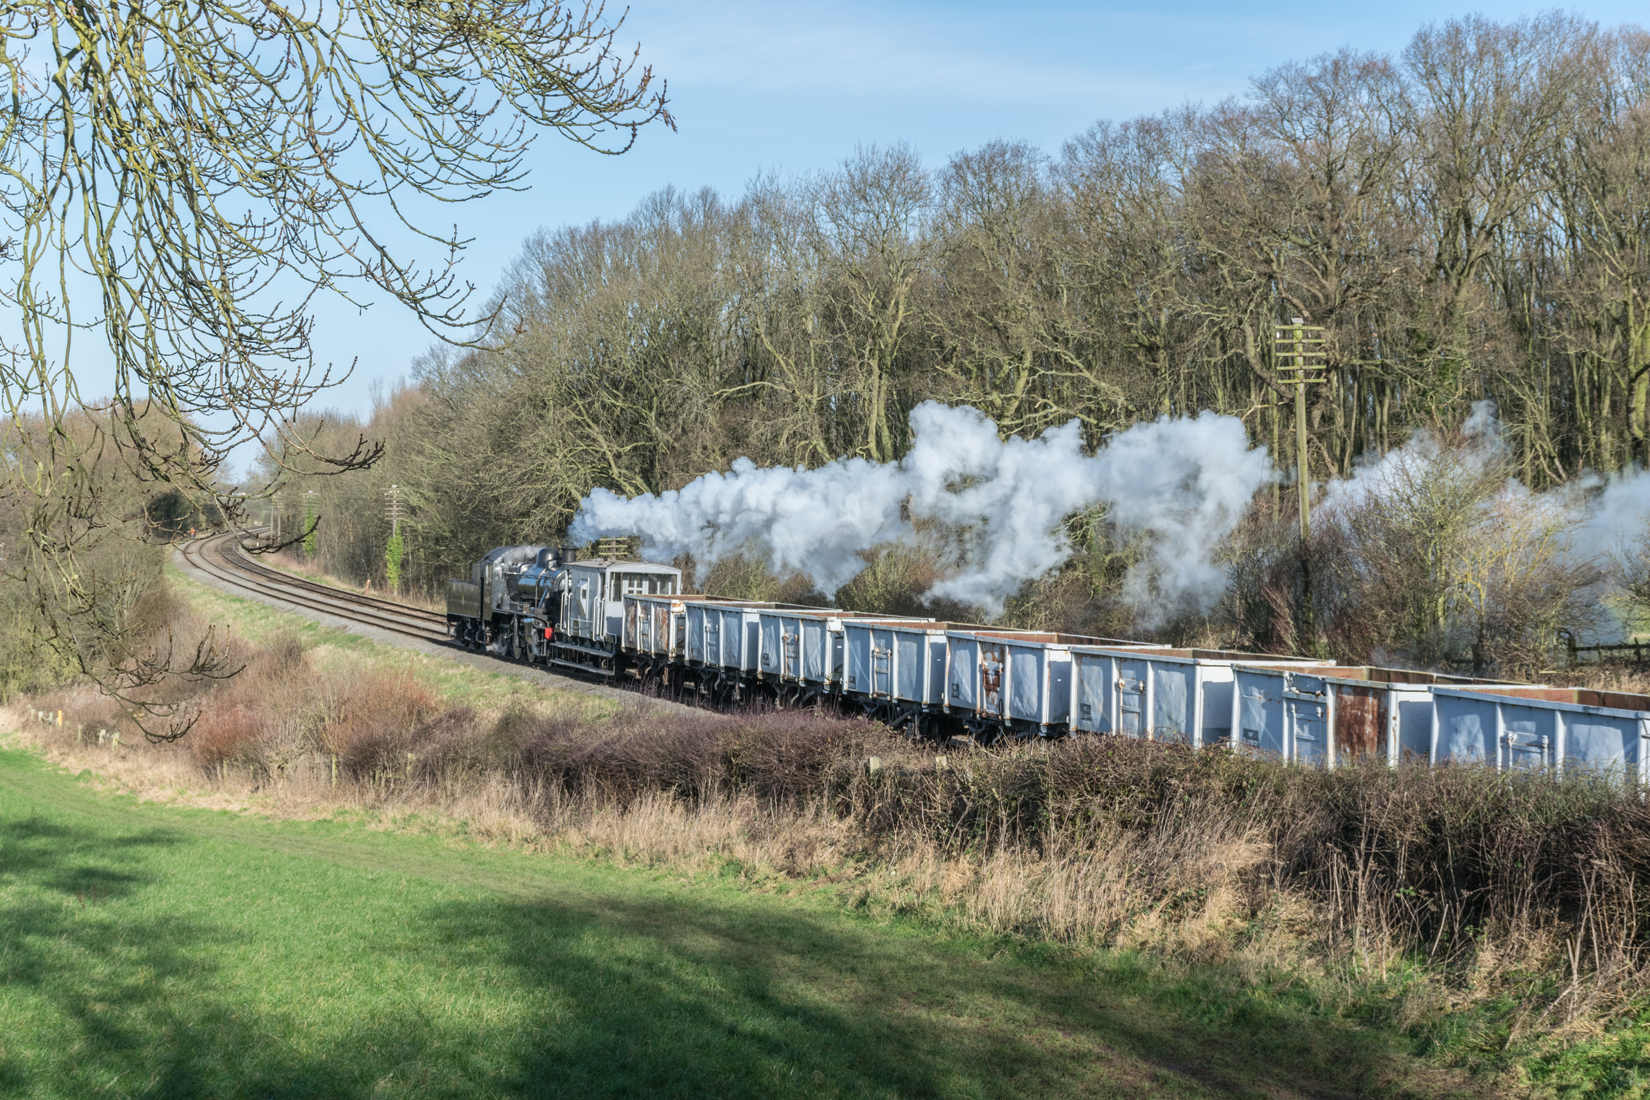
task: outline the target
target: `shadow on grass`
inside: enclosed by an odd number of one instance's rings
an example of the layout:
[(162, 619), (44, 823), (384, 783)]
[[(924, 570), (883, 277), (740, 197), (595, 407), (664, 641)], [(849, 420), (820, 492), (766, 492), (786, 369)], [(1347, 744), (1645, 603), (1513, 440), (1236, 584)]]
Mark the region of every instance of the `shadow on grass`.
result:
[(30, 997), (33, 1024), (0, 1042), (0, 1094), (197, 1097), (540, 1096), (668, 1096), (1356, 1095), (1419, 1093), (1380, 1037), (1333, 1026), (1304, 1027), (1302, 1014), (1255, 999), (1200, 1001), (1208, 989), (1129, 963), (1086, 964), (1035, 949), (1001, 952), (761, 898), (709, 891), (588, 890), (538, 902), (470, 901), (394, 910), (370, 891), (359, 896), (351, 955), (364, 969), (391, 975), (394, 994), (329, 1004), (302, 958), (291, 962), (290, 992), (264, 997), (231, 983), (257, 981), (259, 972), (224, 961), (259, 935), (240, 923), (187, 921), (158, 893), (163, 853), (210, 841), (152, 829), (126, 835), (0, 816), (0, 977), (15, 1010)]
[(97, 1094), (166, 1097), (268, 1096), (277, 1097), (367, 1095), (363, 1089), (334, 1087), (339, 1076), (330, 1057), (314, 1064), (286, 1057), (261, 1021), (236, 1010), (215, 957), (243, 936), (222, 926), (186, 920), (165, 911), (140, 917), (121, 904), (160, 884), (161, 876), (147, 865), (159, 852), (201, 842), (184, 834), (155, 828), (117, 836), (100, 829), (70, 826), (33, 817), (0, 821), (0, 989), (0, 1007), (15, 1013), (0, 1043), (0, 1096), (72, 1097)]
[(435, 939), (457, 966), (509, 966), (515, 980), (553, 1002), (507, 1091), (522, 1096), (761, 1096), (781, 1092), (876, 1096), (1158, 1095), (1289, 1096), (1438, 1095), (1438, 1083), (1408, 1079), (1415, 1066), (1385, 1036), (1334, 1025), (1306, 1026), (1301, 1012), (1192, 979), (1182, 981), (1128, 958), (1086, 964), (1052, 950), (1024, 949), (992, 955), (970, 945), (770, 906), (708, 903), (698, 898), (579, 905), (566, 902), (452, 907), (434, 917)]

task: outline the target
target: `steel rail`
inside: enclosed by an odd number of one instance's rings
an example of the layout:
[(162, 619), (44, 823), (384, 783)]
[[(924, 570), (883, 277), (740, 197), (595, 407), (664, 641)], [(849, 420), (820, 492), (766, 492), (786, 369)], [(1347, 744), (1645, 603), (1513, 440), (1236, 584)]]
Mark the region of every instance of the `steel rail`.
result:
[(295, 605), (396, 633), (429, 641), (447, 641), (445, 619), (436, 613), (338, 591), (293, 577), (243, 559), (240, 549), (240, 533), (229, 533), (182, 544), (181, 550), (192, 565), (213, 577), (235, 587), (273, 597)]
[(286, 588), (297, 588), (323, 597), (345, 602), (374, 611), (426, 621), (445, 630), (446, 619), (443, 613), (378, 597), (374, 597), (324, 584), (259, 563), (247, 551), (240, 539), (230, 539), (220, 549), (221, 555), (230, 562), (232, 568), (260, 577)]

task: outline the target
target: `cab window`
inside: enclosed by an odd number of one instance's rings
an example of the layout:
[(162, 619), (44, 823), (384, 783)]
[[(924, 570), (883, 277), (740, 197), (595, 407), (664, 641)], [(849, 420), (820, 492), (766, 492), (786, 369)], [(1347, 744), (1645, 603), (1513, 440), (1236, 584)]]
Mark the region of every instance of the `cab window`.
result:
[(672, 576), (650, 573), (628, 573), (617, 575), (624, 595), (647, 595), (672, 594), (674, 590), (674, 580)]

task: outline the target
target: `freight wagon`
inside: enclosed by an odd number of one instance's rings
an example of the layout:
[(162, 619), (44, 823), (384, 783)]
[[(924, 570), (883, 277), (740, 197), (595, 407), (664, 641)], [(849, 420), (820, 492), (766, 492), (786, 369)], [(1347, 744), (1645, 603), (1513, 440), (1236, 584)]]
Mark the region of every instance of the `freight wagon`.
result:
[(1074, 647), (1071, 652), (1074, 668), (1071, 680), (1070, 726), (1074, 732), (1105, 733), (1184, 744), (1199, 748), (1229, 741), (1231, 732), (1233, 687), (1236, 665), (1319, 668), (1334, 665), (1329, 661), (1284, 657), (1267, 657), (1219, 650), (1124, 647)]
[(1550, 770), (1561, 777), (1566, 771), (1590, 771), (1641, 783), (1650, 779), (1644, 772), (1650, 735), (1650, 697), (1627, 693), (1520, 685), (1464, 688), (1438, 687), (1432, 694), (1429, 760), (1433, 763), (1482, 763), (1501, 769)]
[(1419, 671), (1363, 666), (1334, 666), (1324, 670), (1242, 665), (1235, 667), (1231, 719), (1236, 747), (1296, 762), (1329, 766), (1371, 756), (1396, 765), (1406, 756), (1426, 758), (1431, 744), (1433, 690), (1441, 685), (1468, 686), (1494, 682)]

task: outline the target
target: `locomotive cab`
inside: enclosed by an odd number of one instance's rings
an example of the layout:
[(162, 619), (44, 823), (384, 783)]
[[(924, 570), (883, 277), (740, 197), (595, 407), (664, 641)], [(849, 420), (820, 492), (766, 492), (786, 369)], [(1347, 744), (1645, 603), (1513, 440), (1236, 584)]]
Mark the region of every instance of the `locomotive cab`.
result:
[(647, 594), (668, 595), (676, 593), (680, 586), (680, 571), (672, 567), (637, 561), (593, 560), (573, 563), (566, 568), (567, 586), (562, 618), (562, 629), (571, 637), (606, 648), (616, 648), (623, 624), (623, 598), (627, 595)]

